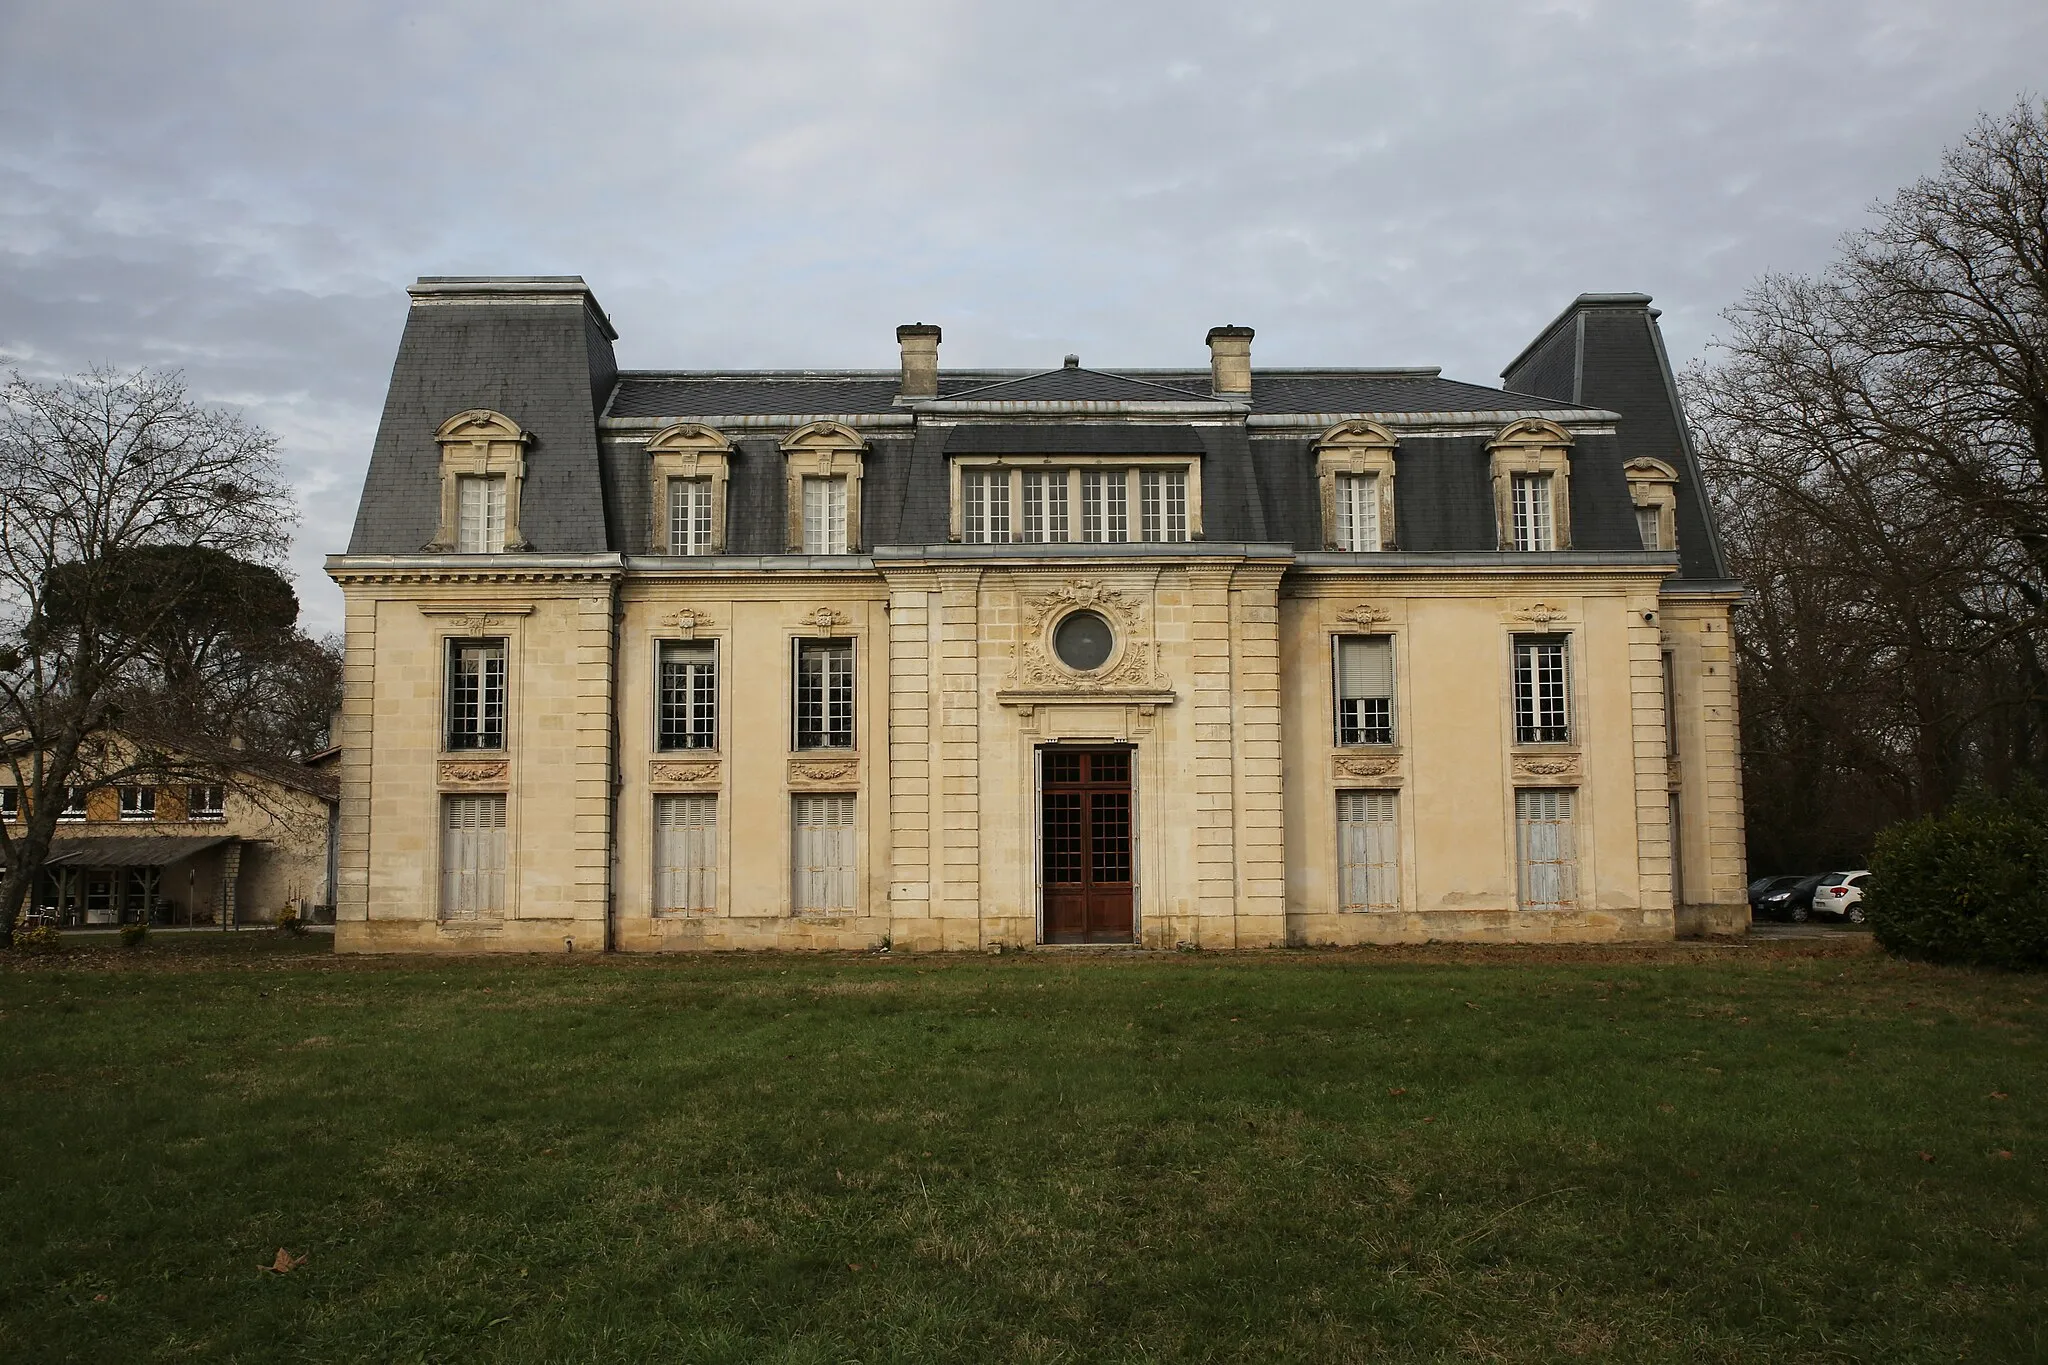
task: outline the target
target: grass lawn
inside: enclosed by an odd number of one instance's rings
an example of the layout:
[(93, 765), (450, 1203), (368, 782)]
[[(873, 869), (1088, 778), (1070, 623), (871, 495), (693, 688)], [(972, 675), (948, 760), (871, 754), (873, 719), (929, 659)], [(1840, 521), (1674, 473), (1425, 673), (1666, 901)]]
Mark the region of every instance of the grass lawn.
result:
[[(2045, 1360), (2048, 1349), (2048, 980), (1901, 965), (1846, 944), (1602, 952), (1435, 951), (1262, 955), (454, 960), (335, 960), (320, 940), (201, 937), (0, 963), (0, 1361), (746, 1361)], [(286, 1275), (263, 1272), (280, 1247), (306, 1261)]]

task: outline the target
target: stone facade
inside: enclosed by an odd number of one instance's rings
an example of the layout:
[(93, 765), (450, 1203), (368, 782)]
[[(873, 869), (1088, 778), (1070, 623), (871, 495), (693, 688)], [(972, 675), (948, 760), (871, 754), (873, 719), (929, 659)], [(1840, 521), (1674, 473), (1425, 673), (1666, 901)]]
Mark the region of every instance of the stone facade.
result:
[[(344, 950), (984, 949), (1045, 944), (1057, 849), (1049, 764), (1079, 752), (1128, 755), (1128, 782), (1092, 801), (1092, 878), (1123, 888), (1097, 941), (1232, 948), (1431, 940), (1590, 941), (1740, 931), (1747, 922), (1731, 612), (1741, 589), (1724, 578), (1647, 298), (1583, 297), (1509, 369), (1506, 390), (1456, 384), (1427, 371), (1254, 371), (1249, 328), (1217, 329), (1211, 372), (968, 374), (936, 369), (937, 328), (904, 327), (901, 373), (708, 375), (616, 371), (608, 322), (578, 280), (421, 282), (350, 551), (328, 562), (348, 601), (337, 944)], [(1344, 731), (1333, 664), (1342, 641), (1362, 638), (1392, 667), (1382, 729)], [(519, 540), (458, 553), (464, 478), (511, 470)], [(826, 742), (804, 721), (811, 683), (850, 660)], [(1076, 667), (1055, 637), (1077, 616), (1099, 619), (1103, 653)], [(1347, 479), (1377, 478), (1349, 513), (1379, 527), (1362, 547), (1331, 507)], [(1043, 509), (1067, 497), (1073, 523), (1055, 540)], [(1531, 641), (1555, 651), (1540, 701)], [(1099, 498), (1128, 495), (1121, 539)], [(692, 532), (698, 478), (718, 502)], [(448, 434), (487, 433), (489, 460)]]

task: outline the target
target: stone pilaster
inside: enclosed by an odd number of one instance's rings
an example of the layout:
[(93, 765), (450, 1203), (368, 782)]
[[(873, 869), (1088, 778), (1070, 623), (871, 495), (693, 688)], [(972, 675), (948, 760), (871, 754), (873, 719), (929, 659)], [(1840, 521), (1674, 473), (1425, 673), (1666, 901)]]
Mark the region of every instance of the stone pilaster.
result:
[(1238, 879), (1235, 807), (1235, 709), (1233, 663), (1231, 569), (1203, 566), (1190, 569), (1190, 691), (1193, 743), (1194, 831), (1197, 937), (1202, 946), (1216, 948), (1235, 947)]
[(980, 571), (940, 574), (938, 582), (938, 704), (937, 769), (942, 812), (938, 841), (941, 879), (934, 909), (946, 948), (977, 946), (980, 940), (981, 892), (981, 808), (979, 587)]
[(340, 733), (333, 738), (342, 750), (339, 761), (340, 806), (336, 901), (337, 924), (359, 924), (368, 918), (371, 825), (370, 812), (375, 706), (375, 660), (378, 604), (373, 593), (359, 589), (345, 592), (345, 635)]
[(1673, 841), (1677, 834), (1670, 823), (1670, 787), (1662, 632), (1656, 621), (1657, 598), (1640, 593), (1627, 601), (1631, 719), (1634, 760), (1638, 896), (1647, 923), (1660, 914), (1669, 926), (1677, 893), (1673, 883)]
[(1237, 569), (1231, 595), (1235, 713), (1233, 729), (1234, 803), (1232, 835), (1237, 855), (1235, 942), (1240, 947), (1282, 946), (1285, 942), (1286, 853), (1282, 788), (1282, 736), (1278, 592), (1281, 568), (1252, 565)]
[(932, 922), (935, 873), (932, 863), (932, 786), (933, 738), (931, 721), (933, 656), (931, 648), (932, 595), (925, 575), (907, 575), (891, 580), (888, 619), (889, 642), (888, 665), (889, 711), (887, 788), (890, 812), (891, 936), (909, 947), (937, 937)]

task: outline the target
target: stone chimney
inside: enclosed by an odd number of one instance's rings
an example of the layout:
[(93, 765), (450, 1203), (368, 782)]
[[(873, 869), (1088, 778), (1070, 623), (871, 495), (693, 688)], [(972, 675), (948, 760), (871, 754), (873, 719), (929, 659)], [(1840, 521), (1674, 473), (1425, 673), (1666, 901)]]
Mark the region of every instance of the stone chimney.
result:
[(1205, 339), (1211, 351), (1212, 389), (1214, 396), (1219, 399), (1249, 399), (1252, 390), (1250, 359), (1251, 343), (1255, 334), (1252, 328), (1233, 325), (1211, 327)]
[(940, 326), (919, 323), (902, 325), (895, 330), (901, 350), (901, 368), (900, 397), (907, 399), (929, 399), (938, 397), (938, 349), (942, 334)]

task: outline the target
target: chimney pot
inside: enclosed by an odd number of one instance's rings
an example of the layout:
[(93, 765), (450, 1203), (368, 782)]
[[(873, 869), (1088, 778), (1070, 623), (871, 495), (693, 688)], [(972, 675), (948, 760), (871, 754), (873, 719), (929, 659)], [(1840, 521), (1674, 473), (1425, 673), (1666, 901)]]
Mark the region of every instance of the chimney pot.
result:
[(1211, 351), (1212, 391), (1217, 398), (1249, 398), (1252, 388), (1250, 359), (1251, 343), (1255, 334), (1253, 328), (1227, 324), (1209, 329), (1205, 340)]
[(938, 397), (938, 350), (942, 335), (941, 328), (937, 325), (914, 323), (897, 326), (896, 335), (901, 351), (900, 397), (908, 399), (928, 399)]

